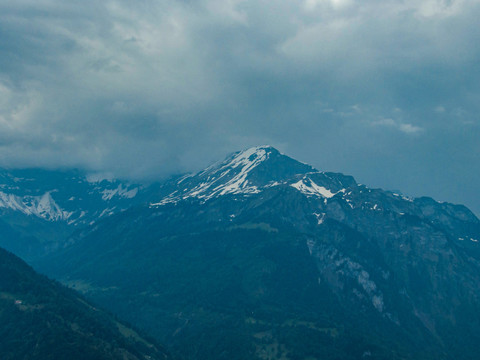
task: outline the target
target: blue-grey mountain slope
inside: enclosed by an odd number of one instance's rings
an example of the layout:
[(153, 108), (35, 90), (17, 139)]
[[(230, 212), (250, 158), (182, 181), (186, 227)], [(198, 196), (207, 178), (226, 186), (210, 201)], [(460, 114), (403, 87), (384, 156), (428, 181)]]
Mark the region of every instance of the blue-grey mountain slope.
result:
[(137, 203), (148, 201), (143, 197), (146, 187), (112, 179), (103, 179), (97, 176), (88, 176), (78, 171), (51, 171), (39, 169), (27, 169), (25, 170), (0, 170), (0, 229), (3, 235), (0, 239), (0, 245), (27, 260), (32, 260), (64, 245), (64, 240), (75, 230), (92, 224), (99, 219), (103, 218), (124, 210)]
[(275, 148), (264, 146), (237, 153), (197, 174), (174, 178), (151, 189), (149, 202), (100, 220), (69, 237), (68, 245), (37, 264), (40, 269), (83, 291), (89, 297), (152, 334), (174, 353), (186, 358), (205, 359), (476, 359), (480, 332), (480, 221), (464, 206), (437, 202), (429, 198), (411, 199), (398, 194), (357, 184), (351, 176), (322, 172), (279, 153)]

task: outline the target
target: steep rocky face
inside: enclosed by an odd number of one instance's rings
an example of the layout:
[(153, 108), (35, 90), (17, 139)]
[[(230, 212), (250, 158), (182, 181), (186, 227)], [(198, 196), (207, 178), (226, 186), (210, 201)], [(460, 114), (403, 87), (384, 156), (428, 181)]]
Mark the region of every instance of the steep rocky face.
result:
[(150, 332), (180, 355), (200, 359), (282, 358), (287, 359), (369, 358), (402, 359), (476, 359), (480, 330), (480, 243), (480, 222), (467, 208), (425, 198), (413, 199), (394, 193), (357, 184), (351, 176), (321, 172), (281, 154), (271, 147), (259, 147), (235, 154), (197, 174), (175, 178), (158, 186), (148, 204), (108, 217), (69, 238), (70, 245), (39, 265), (42, 269), (72, 285), (82, 284), (87, 295)]

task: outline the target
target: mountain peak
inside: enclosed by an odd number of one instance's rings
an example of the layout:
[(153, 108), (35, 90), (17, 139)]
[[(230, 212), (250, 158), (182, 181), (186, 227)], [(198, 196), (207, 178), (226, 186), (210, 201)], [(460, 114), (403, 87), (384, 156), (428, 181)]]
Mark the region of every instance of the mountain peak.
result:
[[(235, 152), (219, 163), (214, 164), (206, 170), (216, 167), (223, 167), (228, 166), (234, 168), (239, 166), (243, 166), (245, 170), (249, 172), (260, 165), (268, 167), (270, 171), (275, 170), (272, 168), (275, 168), (288, 171), (294, 169), (295, 174), (316, 171), (314, 168), (309, 165), (302, 163), (283, 154), (275, 148), (269, 145), (262, 145)], [(270, 173), (270, 177), (269, 181), (280, 181), (279, 177), (285, 177)]]
[(199, 173), (182, 177), (173, 185), (174, 191), (171, 192), (158, 203), (152, 205), (161, 205), (189, 198), (195, 198), (206, 200), (227, 194), (250, 195), (259, 193), (267, 188), (282, 185), (290, 185), (296, 183), (301, 179), (311, 175), (325, 177), (322, 173), (310, 166), (293, 159), (281, 153), (273, 147), (268, 145), (262, 145), (233, 153), (222, 161), (215, 163)]
[(229, 155), (222, 161), (215, 163), (203, 171), (202, 173), (206, 173), (214, 169), (225, 168), (227, 167), (236, 168), (240, 166), (245, 167), (250, 170), (254, 168), (263, 162), (267, 161), (271, 156), (275, 157), (280, 156), (284, 156), (278, 150), (271, 146), (267, 145), (262, 145), (235, 152)]
[(273, 152), (280, 153), (277, 149), (270, 145), (266, 144), (264, 145), (255, 146), (239, 151), (235, 152), (238, 153), (243, 153), (250, 152), (248, 153), (267, 152)]
[(252, 147), (245, 150), (238, 151), (233, 153), (228, 156), (222, 161), (213, 164), (202, 172), (200, 173), (207, 173), (215, 169), (230, 167), (232, 168), (236, 168), (240, 166), (245, 167), (252, 168), (267, 160), (271, 154), (279, 154), (278, 150), (270, 146), (258, 146), (256, 147)]

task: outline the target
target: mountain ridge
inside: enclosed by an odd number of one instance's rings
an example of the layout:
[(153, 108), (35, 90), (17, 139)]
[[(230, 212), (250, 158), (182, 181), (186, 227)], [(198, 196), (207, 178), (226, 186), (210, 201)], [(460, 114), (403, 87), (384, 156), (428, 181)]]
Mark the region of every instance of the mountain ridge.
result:
[[(475, 223), (479, 220), (471, 211), (461, 205), (437, 202), (430, 198), (412, 198), (379, 189), (372, 189), (357, 183), (353, 177), (339, 173), (319, 171), (307, 164), (302, 163), (287, 156), (270, 146), (264, 145), (233, 153), (220, 161), (195, 174), (174, 176), (167, 180), (147, 185), (133, 184), (112, 178), (105, 178), (76, 171), (18, 170), (0, 170), (0, 218), (9, 229), (8, 233), (18, 233), (15, 237), (0, 239), (1, 245), (30, 261), (65, 245), (65, 238), (79, 229), (86, 228), (102, 219), (136, 206), (148, 204), (153, 207), (188, 199), (207, 201), (220, 196), (233, 196), (240, 200), (276, 188), (291, 187), (305, 196), (320, 199), (334, 212), (335, 203), (348, 206), (376, 212), (386, 210), (398, 213), (412, 213), (438, 223), (466, 222)], [(469, 225), (461, 231), (457, 225), (456, 238), (460, 241), (475, 242), (479, 237), (471, 232)], [(22, 248), (15, 243), (20, 239), (27, 239), (28, 245)], [(335, 215), (340, 221), (345, 216), (340, 209)], [(315, 211), (319, 220), (326, 211)], [(375, 203), (374, 196), (383, 204)]]
[[(358, 184), (353, 177), (340, 173), (320, 171), (309, 165), (290, 158), (270, 145), (262, 145), (235, 152), (225, 158), (194, 174), (176, 175), (164, 181), (158, 181), (148, 185), (135, 184), (112, 177), (100, 177), (74, 170), (70, 171), (53, 171), (34, 169), (0, 170), (0, 209), (18, 211), (28, 215), (33, 215), (48, 221), (64, 221), (71, 225), (87, 225), (106, 216), (122, 211), (133, 205), (150, 202), (152, 206), (189, 197), (196, 197), (202, 199), (209, 199), (215, 196), (231, 194), (252, 194), (271, 186), (290, 185), (307, 195), (317, 195), (330, 198), (342, 191), (347, 187), (366, 185)], [(414, 200), (394, 191), (387, 191), (406, 200)], [(189, 187), (189, 182), (194, 184), (185, 195), (181, 192)], [(315, 180), (320, 183), (328, 184), (332, 189), (316, 184)], [(75, 203), (81, 196), (89, 198)], [(435, 202), (439, 204), (452, 204), (448, 202)], [(160, 201), (151, 201), (156, 196)], [(75, 183), (82, 189), (75, 189)], [(34, 178), (39, 174), (39, 179)]]
[[(409, 198), (397, 193), (369, 188), (342, 174), (320, 172), (268, 148), (260, 147), (237, 153), (197, 174), (174, 178), (160, 185), (153, 194), (155, 200), (106, 217), (70, 237), (67, 246), (38, 263), (38, 268), (68, 284), (90, 284), (83, 290), (87, 296), (152, 334), (180, 357), (203, 359), (306, 359), (359, 359), (365, 354), (377, 359), (474, 359), (480, 331), (480, 246), (480, 220), (464, 206), (437, 202), (429, 198)], [(202, 333), (202, 343), (191, 344)]]

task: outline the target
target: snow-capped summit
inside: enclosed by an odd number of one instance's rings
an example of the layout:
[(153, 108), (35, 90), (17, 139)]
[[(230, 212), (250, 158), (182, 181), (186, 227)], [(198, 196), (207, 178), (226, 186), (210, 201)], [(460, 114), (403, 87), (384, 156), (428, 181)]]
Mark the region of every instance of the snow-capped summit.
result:
[(308, 196), (331, 197), (347, 185), (355, 184), (354, 178), (343, 176), (343, 181), (339, 180), (339, 176), (333, 177), (327, 173), (321, 172), (308, 165), (295, 160), (281, 153), (272, 146), (264, 145), (233, 153), (224, 160), (215, 164), (196, 174), (184, 176), (175, 180), (175, 184), (170, 184), (171, 191), (158, 202), (151, 205), (154, 206), (174, 202), (189, 198), (197, 198), (203, 200), (207, 200), (221, 196), (232, 194), (246, 196), (259, 193), (268, 188), (276, 186), (291, 186)]
[(173, 191), (165, 197), (158, 203), (151, 205), (160, 205), (192, 197), (207, 200), (219, 196), (230, 194), (252, 194), (259, 193), (263, 187), (274, 186), (294, 174), (314, 170), (309, 166), (298, 162), (282, 154), (272, 146), (264, 145), (233, 153), (223, 161), (215, 163), (199, 173), (184, 176), (177, 180)]

